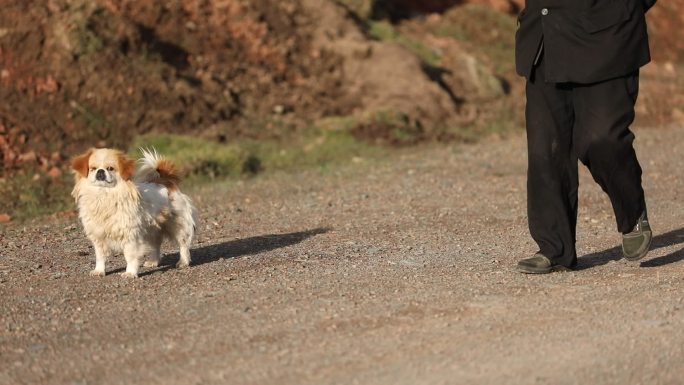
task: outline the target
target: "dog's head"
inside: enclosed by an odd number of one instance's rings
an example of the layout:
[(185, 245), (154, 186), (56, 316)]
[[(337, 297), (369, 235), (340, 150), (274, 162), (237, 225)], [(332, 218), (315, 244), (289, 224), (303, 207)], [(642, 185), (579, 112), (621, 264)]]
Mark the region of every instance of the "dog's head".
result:
[(130, 180), (135, 168), (135, 162), (131, 160), (121, 151), (106, 148), (98, 149), (91, 148), (86, 152), (74, 158), (72, 162), (72, 168), (75, 172), (77, 183), (85, 179), (89, 185), (107, 188), (115, 187), (119, 182)]

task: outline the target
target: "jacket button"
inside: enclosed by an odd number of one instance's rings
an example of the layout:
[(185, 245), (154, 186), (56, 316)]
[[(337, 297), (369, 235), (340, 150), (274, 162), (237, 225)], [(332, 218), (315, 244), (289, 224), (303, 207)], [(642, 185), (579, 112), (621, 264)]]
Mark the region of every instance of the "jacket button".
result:
[(543, 8), (541, 11), (541, 14), (545, 16), (548, 15), (549, 12), (547, 8)]

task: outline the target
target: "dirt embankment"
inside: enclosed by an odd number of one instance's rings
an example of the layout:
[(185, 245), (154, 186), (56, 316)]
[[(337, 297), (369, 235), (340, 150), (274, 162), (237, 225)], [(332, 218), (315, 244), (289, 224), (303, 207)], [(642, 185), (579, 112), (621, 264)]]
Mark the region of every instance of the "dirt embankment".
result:
[(2, 86), (0, 96), (5, 102), (0, 110), (0, 146), (5, 170), (18, 164), (36, 162), (48, 168), (85, 143), (125, 146), (134, 135), (155, 130), (175, 132), (201, 132), (228, 138), (239, 136), (258, 137), (282, 135), (284, 129), (310, 124), (323, 116), (365, 116), (384, 111), (398, 112), (426, 126), (459, 115), (459, 103), (443, 85), (430, 78), (415, 55), (400, 46), (374, 41), (350, 12), (334, 2), (280, 1), (186, 1), (166, 4), (154, 1), (112, 1), (54, 0), (39, 5), (16, 0), (4, 2), (0, 23), (0, 61)]
[[(358, 124), (351, 129), (359, 138), (382, 141), (399, 126), (409, 143), (425, 140), (449, 140), (468, 136), (458, 132), (474, 125), (495, 126), (504, 121), (519, 126), (522, 90), (511, 66), (515, 14), (524, 4), (519, 0), (426, 1), (366, 1), (368, 14), (358, 14), (348, 1), (286, 0), (282, 1), (196, 0), (169, 3), (150, 0), (52, 0), (38, 3), (19, 0), (4, 0), (0, 17), (0, 99), (0, 178), (21, 168), (40, 168), (46, 175), (59, 176), (68, 157), (86, 145), (127, 146), (134, 135), (154, 131), (198, 134), (228, 142), (234, 138), (278, 138), (316, 123), (320, 118), (352, 116)], [(658, 80), (644, 87), (641, 115), (660, 124), (670, 119), (682, 119), (683, 102), (672, 97), (684, 50), (681, 26), (684, 0), (661, 1), (649, 14), (654, 59), (659, 66), (648, 75)]]
[(31, 150), (42, 153), (59, 149), (66, 153), (84, 142), (124, 146), (135, 134), (158, 130), (177, 132), (195, 132), (216, 126), (232, 135), (249, 135), (239, 123), (245, 120), (258, 120), (275, 110), (285, 112), (295, 109), (303, 118), (346, 113), (351, 106), (340, 103), (338, 62), (335, 55), (311, 47), (310, 28), (313, 23), (294, 0), (274, 3), (264, 1), (244, 2), (192, 1), (164, 4), (154, 1), (51, 1), (43, 5), (11, 0), (4, 8), (0, 20), (0, 62), (3, 86), (0, 92), (4, 102), (0, 116), (9, 147), (3, 150), (5, 167), (20, 157), (12, 149)]

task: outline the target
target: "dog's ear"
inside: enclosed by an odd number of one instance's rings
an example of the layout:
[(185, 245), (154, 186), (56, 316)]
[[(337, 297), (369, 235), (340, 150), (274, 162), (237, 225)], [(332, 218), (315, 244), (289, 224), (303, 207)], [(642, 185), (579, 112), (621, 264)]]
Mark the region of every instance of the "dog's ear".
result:
[(83, 178), (87, 177), (89, 169), (89, 159), (94, 151), (93, 147), (86, 152), (74, 158), (71, 163), (71, 167), (75, 172), (78, 177), (83, 177)]
[(124, 180), (130, 180), (130, 179), (134, 173), (135, 169), (135, 161), (130, 159), (123, 153), (119, 152), (117, 155), (118, 159), (119, 173)]

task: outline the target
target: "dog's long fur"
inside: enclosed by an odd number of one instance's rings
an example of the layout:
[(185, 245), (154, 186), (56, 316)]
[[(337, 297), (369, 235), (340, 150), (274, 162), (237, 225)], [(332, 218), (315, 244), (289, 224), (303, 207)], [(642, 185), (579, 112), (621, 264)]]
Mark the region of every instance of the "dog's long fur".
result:
[(90, 275), (105, 276), (105, 260), (117, 253), (123, 253), (127, 263), (126, 272), (121, 274), (127, 277), (136, 277), (143, 258), (147, 256), (146, 266), (157, 266), (161, 257), (160, 247), (164, 239), (177, 241), (180, 251), (180, 259), (176, 267), (186, 267), (191, 263), (190, 246), (195, 234), (197, 219), (196, 211), (189, 197), (181, 192), (178, 186), (179, 178), (174, 166), (155, 151), (143, 150), (143, 156), (139, 161), (139, 167), (135, 171), (135, 162), (127, 158), (125, 154), (117, 150), (93, 148), (73, 159), (72, 165), (75, 175), (75, 186), (72, 192), (77, 204), (80, 218), (87, 236), (93, 244), (95, 250), (96, 266)]

